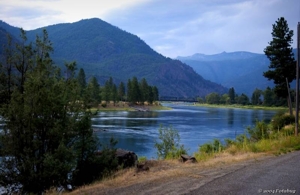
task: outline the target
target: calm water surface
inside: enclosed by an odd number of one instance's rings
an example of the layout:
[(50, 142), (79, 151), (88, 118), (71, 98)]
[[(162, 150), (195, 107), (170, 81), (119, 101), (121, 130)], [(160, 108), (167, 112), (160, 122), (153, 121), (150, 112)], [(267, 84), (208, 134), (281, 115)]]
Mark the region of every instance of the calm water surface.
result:
[(198, 107), (186, 104), (165, 104), (165, 105), (173, 108), (172, 110), (148, 112), (131, 112), (123, 111), (99, 112), (97, 116), (92, 119), (92, 126), (100, 131), (95, 132), (102, 143), (106, 143), (109, 138), (113, 137), (118, 140), (117, 148), (118, 147), (136, 152), (138, 156), (146, 156), (148, 159), (157, 157), (154, 145), (156, 140), (158, 140), (158, 130), (161, 125), (168, 126), (172, 125), (173, 128), (179, 131), (181, 142), (185, 147), (189, 149), (188, 153), (192, 154), (197, 151), (199, 146), (216, 138), (222, 140), (225, 138), (230, 138), (234, 139), (236, 135), (244, 133), (248, 126), (253, 126), (256, 120), (263, 120), (268, 122), (276, 112), (276, 111), (225, 108), (216, 108)]

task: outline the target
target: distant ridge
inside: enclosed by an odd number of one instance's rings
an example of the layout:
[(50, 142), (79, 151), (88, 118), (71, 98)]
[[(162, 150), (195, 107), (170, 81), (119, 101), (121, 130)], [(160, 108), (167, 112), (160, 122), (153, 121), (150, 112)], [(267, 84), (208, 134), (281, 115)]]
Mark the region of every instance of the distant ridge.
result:
[[(87, 77), (96, 76), (101, 85), (111, 76), (118, 85), (120, 81), (127, 83), (127, 80), (135, 76), (139, 79), (146, 78), (149, 84), (157, 86), (161, 96), (188, 97), (204, 96), (209, 93), (216, 92), (221, 94), (227, 93), (228, 89), (219, 84), (214, 83), (205, 79), (194, 71), (191, 67), (179, 61), (164, 57), (156, 52), (137, 36), (122, 30), (108, 23), (97, 18), (79, 20), (79, 22), (51, 25), (26, 32), (29, 40), (34, 41), (37, 34), (41, 34), (43, 28), (47, 30), (50, 39), (53, 44), (54, 50), (52, 57), (57, 64), (63, 68), (64, 62), (77, 61), (78, 66), (85, 69)], [(9, 25), (1, 20), (0, 27), (13, 35), (18, 39), (19, 37), (19, 29)]]
[[(268, 79), (263, 76), (263, 72), (267, 71), (270, 63), (268, 59), (264, 54), (260, 54), (242, 51), (237, 52), (232, 52), (228, 53), (224, 52), (219, 54), (209, 55), (199, 54), (195, 54), (190, 56), (182, 57), (176, 57), (181, 61), (187, 64), (193, 68), (197, 73), (202, 75), (206, 79), (210, 80), (213, 82), (219, 83), (228, 88), (234, 87), (236, 92), (240, 94), (242, 93), (246, 94), (250, 97), (256, 88), (263, 90), (265, 90), (268, 86), (272, 88), (274, 86), (273, 81), (269, 81)], [(293, 51), (296, 59), (296, 48)]]

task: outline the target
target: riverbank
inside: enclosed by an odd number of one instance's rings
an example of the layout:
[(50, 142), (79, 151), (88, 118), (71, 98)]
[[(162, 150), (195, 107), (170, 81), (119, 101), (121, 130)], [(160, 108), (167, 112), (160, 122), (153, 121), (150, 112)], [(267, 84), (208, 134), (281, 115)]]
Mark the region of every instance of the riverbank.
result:
[[(262, 140), (258, 142), (255, 145), (243, 143), (243, 147), (239, 148), (233, 148), (231, 147), (221, 152), (212, 153), (205, 158), (195, 163), (184, 163), (179, 160), (149, 160), (143, 163), (149, 168), (144, 171), (139, 171), (135, 168), (126, 169), (118, 171), (114, 175), (99, 182), (79, 188), (68, 194), (76, 195), (91, 194), (176, 194), (185, 194), (215, 180), (216, 179), (238, 170), (264, 161), (273, 160), (278, 156), (281, 156), (300, 149), (300, 137), (290, 136), (283, 136), (278, 139), (270, 140)], [(259, 148), (265, 152), (253, 152), (253, 147), (256, 147), (255, 151)], [(270, 142), (267, 145), (266, 141)]]
[(226, 104), (227, 105), (221, 104), (205, 104), (195, 103), (194, 106), (206, 107), (219, 108), (232, 108), (249, 109), (266, 110), (273, 110), (284, 111), (288, 111), (288, 108), (286, 107), (271, 107), (265, 106), (251, 105), (247, 105), (231, 104), (232, 105)]
[(173, 108), (163, 106), (158, 102), (151, 105), (133, 105), (135, 106), (130, 105), (126, 102), (116, 102), (118, 103), (109, 102), (111, 103), (99, 105), (98, 108), (92, 108), (89, 110), (93, 113), (95, 113), (98, 111), (148, 111), (165, 110), (170, 110)]

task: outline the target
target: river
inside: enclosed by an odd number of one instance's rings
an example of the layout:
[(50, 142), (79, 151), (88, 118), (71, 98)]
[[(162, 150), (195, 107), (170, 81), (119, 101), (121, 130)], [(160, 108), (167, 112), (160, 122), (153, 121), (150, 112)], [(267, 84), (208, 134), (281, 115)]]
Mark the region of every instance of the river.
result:
[(263, 110), (240, 109), (234, 108), (214, 108), (193, 106), (190, 104), (164, 104), (173, 110), (157, 111), (150, 112), (124, 111), (100, 112), (92, 119), (93, 128), (100, 130), (95, 132), (102, 143), (106, 143), (112, 137), (118, 140), (117, 147), (133, 151), (139, 156), (144, 156), (148, 159), (157, 158), (155, 146), (154, 148), (155, 141), (158, 141), (158, 130), (161, 124), (166, 127), (171, 126), (178, 131), (181, 139), (180, 143), (184, 145), (188, 150), (191, 155), (198, 150), (199, 146), (215, 139), (219, 139), (223, 141), (226, 138), (235, 139), (236, 136), (245, 132), (247, 127), (254, 126), (257, 120), (269, 122), (276, 112), (277, 111)]

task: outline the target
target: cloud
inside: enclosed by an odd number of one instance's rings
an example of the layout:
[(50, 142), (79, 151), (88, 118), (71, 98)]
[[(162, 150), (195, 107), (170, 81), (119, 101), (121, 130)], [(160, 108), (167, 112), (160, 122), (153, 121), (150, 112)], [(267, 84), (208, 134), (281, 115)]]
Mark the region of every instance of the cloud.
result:
[[(171, 4), (164, 1), (152, 1), (120, 13), (124, 17), (120, 19), (115, 16), (111, 15), (108, 21), (117, 26), (139, 36), (160, 53), (170, 57), (175, 57), (178, 55), (191, 55), (196, 52), (208, 54), (212, 54), (225, 51), (229, 52), (234, 51), (243, 50), (262, 53), (264, 48), (271, 39), (272, 24), (281, 16), (285, 17), (289, 23), (290, 29), (295, 30), (297, 23), (296, 15), (300, 13), (300, 3), (296, 0), (291, 0), (287, 1), (281, 0), (270, 0), (266, 1), (256, 0), (232, 0), (228, 1), (214, 0), (210, 1), (198, 0), (173, 0)], [(168, 45), (168, 47), (161, 47), (161, 45)]]
[(12, 0), (8, 1), (0, 1), (0, 6), (2, 9), (0, 15), (0, 19), (14, 26), (22, 27), (27, 30), (29, 30), (53, 24), (60, 23), (73, 22), (78, 21), (82, 19), (98, 17), (99, 18), (104, 18), (106, 14), (113, 11), (126, 9), (126, 8), (149, 1), (150, 0), (124, 0), (120, 1), (116, 0), (112, 0), (108, 1), (104, 0), (100, 0), (96, 1), (92, 0), (79, 1), (69, 0)]
[[(100, 18), (126, 31), (137, 35), (149, 45), (160, 53), (166, 56), (171, 57), (190, 55), (197, 53), (213, 54), (225, 51), (229, 52), (242, 50), (247, 51), (261, 53), (271, 39), (272, 24), (280, 17), (284, 17), (288, 22), (290, 28), (296, 33), (296, 28), (298, 21), (300, 21), (300, 0), (242, 0), (182, 0), (114, 0), (106, 1), (102, 0), (98, 1), (90, 0), (81, 1), (67, 0), (18, 0), (0, 1), (0, 19), (14, 26), (22, 27), (27, 30), (59, 23), (74, 22), (82, 19), (95, 17)], [(296, 40), (293, 45), (295, 48)]]

